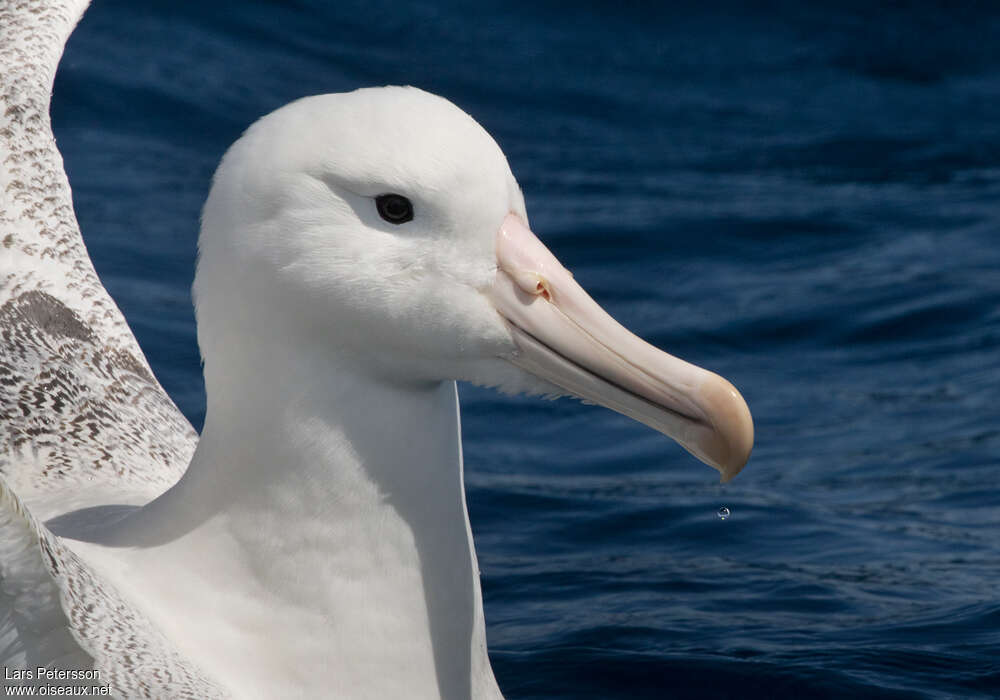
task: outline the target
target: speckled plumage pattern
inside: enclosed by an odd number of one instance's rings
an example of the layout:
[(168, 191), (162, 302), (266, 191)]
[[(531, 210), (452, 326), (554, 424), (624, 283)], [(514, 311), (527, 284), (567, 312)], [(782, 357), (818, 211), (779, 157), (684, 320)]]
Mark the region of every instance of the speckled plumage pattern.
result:
[(58, 298), (38, 289), (18, 294), (0, 306), (0, 423), (4, 424), (1, 471), (41, 518), (57, 514), (51, 510), (100, 504), (100, 494), (111, 488), (135, 493), (142, 501), (153, 498), (177, 480), (187, 463), (194, 440), (194, 433), (152, 376), (142, 356), (108, 344)]
[(49, 99), (55, 71), (66, 39), (87, 5), (86, 0), (9, 0), (0, 2), (0, 663), (10, 668), (97, 668), (117, 695), (125, 697), (218, 697), (222, 695), (110, 586), (71, 553), (40, 521), (79, 508), (107, 503), (107, 493), (122, 493), (118, 503), (143, 502), (161, 493), (184, 472), (196, 442), (196, 434), (154, 378), (123, 317), (99, 281), (85, 249), (73, 211), (70, 190), (49, 122)]
[(52, 490), (65, 490), (71, 481), (94, 488), (108, 483), (155, 495), (178, 479), (188, 463), (197, 436), (153, 377), (122, 315), (97, 278), (80, 235), (62, 162), (51, 132), (48, 107), (54, 73), (66, 38), (86, 5), (81, 2), (46, 3), (26, 1), (0, 4), (0, 209), (0, 377), (0, 460), (0, 470), (30, 508), (52, 500)]
[(94, 668), (100, 671), (100, 684), (109, 684), (117, 696), (132, 698), (222, 698), (226, 694), (199, 673), (195, 665), (178, 654), (148, 620), (125, 601), (114, 588), (99, 578), (28, 512), (6, 484), (0, 479), (0, 626), (0, 657), (7, 668), (34, 668), (38, 666), (80, 670)]

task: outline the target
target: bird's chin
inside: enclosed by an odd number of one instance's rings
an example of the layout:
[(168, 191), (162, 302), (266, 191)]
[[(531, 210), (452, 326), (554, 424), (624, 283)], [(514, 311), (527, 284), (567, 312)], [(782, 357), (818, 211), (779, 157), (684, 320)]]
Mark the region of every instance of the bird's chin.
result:
[(497, 275), (487, 295), (507, 324), (516, 349), (503, 359), (563, 393), (618, 411), (671, 437), (702, 461), (719, 470), (725, 482), (741, 470), (748, 459), (753, 443), (753, 423), (744, 399), (729, 382), (715, 374), (660, 351), (623, 328), (592, 299), (517, 216), (508, 215), (497, 235)]
[(460, 361), (453, 363), (449, 366), (448, 378), (511, 396), (539, 397), (545, 399), (553, 399), (573, 396), (570, 392), (516, 365), (513, 361), (516, 350), (509, 350), (493, 356), (464, 362)]

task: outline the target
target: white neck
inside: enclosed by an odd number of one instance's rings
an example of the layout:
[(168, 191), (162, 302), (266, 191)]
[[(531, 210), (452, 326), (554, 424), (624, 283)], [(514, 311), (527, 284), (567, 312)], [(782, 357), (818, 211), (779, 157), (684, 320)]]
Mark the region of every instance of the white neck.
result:
[(221, 367), (206, 366), (209, 403), (204, 433), (187, 474), (169, 492), (121, 523), (108, 539), (119, 548), (129, 591), (190, 658), (239, 696), (422, 697), (462, 698), (500, 697), (487, 659), (480, 584), (465, 502), (457, 396), (454, 382), (403, 385), (346, 370), (325, 358), (258, 346)]

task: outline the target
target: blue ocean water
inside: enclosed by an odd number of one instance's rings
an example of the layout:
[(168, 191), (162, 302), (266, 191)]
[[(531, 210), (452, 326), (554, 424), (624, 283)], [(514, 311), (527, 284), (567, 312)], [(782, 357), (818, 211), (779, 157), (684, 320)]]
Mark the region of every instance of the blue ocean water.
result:
[(380, 84), (414, 84), (450, 98), (479, 120), (502, 145), (525, 193), (533, 227), (601, 303), (626, 325), (664, 349), (723, 374), (741, 388), (755, 416), (758, 443), (747, 469), (728, 486), (663, 437), (601, 408), (504, 396), (461, 387), (469, 506), (482, 569), (489, 641), (498, 681), (508, 698), (1000, 698), (1000, 692), (1000, 336), (1000, 8), (988, 2), (699, 3), (696, 8), (637, 2), (335, 2), (210, 3), (97, 1), (71, 40), (55, 84), (53, 116), (83, 231), (99, 273), (128, 318), (161, 381), (196, 427), (203, 421), (204, 401), (190, 298), (199, 210), (215, 166), (227, 146), (256, 118), (299, 96)]

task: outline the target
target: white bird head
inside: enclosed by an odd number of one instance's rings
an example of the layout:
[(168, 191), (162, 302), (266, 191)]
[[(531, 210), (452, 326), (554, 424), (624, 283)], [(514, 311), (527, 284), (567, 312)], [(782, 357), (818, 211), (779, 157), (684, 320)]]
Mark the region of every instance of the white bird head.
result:
[(294, 352), (334, 354), (342, 365), (400, 385), (462, 379), (512, 392), (571, 395), (615, 409), (667, 434), (730, 479), (747, 461), (753, 440), (752, 420), (742, 396), (724, 379), (657, 350), (624, 329), (599, 308), (528, 228), (523, 198), (500, 147), (478, 123), (448, 101), (413, 88), (386, 87), (301, 99), (259, 120), (229, 149), (218, 170), (204, 211), (195, 292), (201, 344), (211, 405), (213, 364), (233, 355), (233, 345), (267, 333), (286, 340)]

